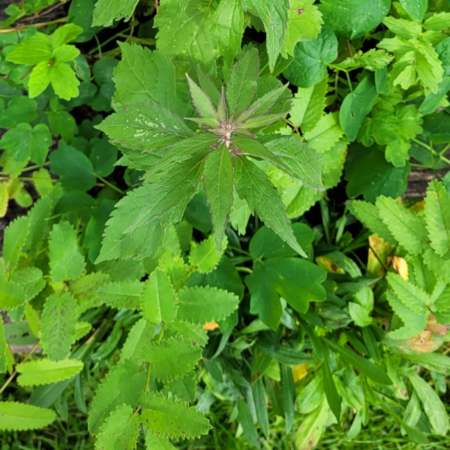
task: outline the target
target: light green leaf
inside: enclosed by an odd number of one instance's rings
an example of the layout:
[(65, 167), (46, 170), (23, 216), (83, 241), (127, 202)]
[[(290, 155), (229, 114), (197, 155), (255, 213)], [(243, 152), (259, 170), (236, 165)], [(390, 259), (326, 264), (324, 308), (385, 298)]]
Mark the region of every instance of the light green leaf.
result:
[(417, 286), (415, 286), (404, 279), (395, 273), (388, 273), (387, 279), (391, 287), (403, 303), (409, 308), (417, 314), (423, 315), (427, 314), (427, 305), (431, 303), (431, 300), (427, 293)]
[(69, 23), (57, 28), (52, 37), (53, 38), (52, 42), (54, 50), (75, 39), (79, 34), (83, 32), (83, 29), (79, 26), (73, 23)]
[(95, 5), (92, 26), (105, 26), (107, 27), (112, 25), (114, 20), (124, 19), (126, 22), (130, 19), (139, 0), (99, 0)]
[(60, 222), (54, 226), (50, 234), (49, 251), (51, 275), (54, 282), (59, 282), (78, 279), (82, 274), (85, 266), (85, 262), (78, 245), (76, 232), (69, 222)]
[(139, 309), (142, 301), (143, 284), (136, 280), (128, 280), (112, 283), (108, 283), (101, 286), (98, 294), (101, 301), (111, 307), (118, 309), (128, 309), (135, 310)]
[(214, 237), (211, 233), (209, 237), (198, 244), (194, 240), (191, 244), (191, 250), (189, 256), (189, 263), (196, 270), (201, 273), (208, 273), (214, 270), (217, 266), (228, 243), (226, 236), (225, 237), (225, 242), (222, 249), (218, 254)]
[(41, 359), (34, 361), (21, 363), (16, 366), (16, 370), (20, 374), (17, 380), (20, 386), (33, 386), (54, 383), (72, 377), (82, 370), (84, 364), (80, 361), (75, 359), (70, 359), (54, 362), (47, 359)]
[(56, 419), (56, 415), (54, 411), (25, 404), (14, 402), (0, 402), (0, 415), (2, 419), (0, 423), (0, 429), (8, 431), (18, 431), (33, 430), (45, 427), (49, 425)]
[(50, 78), (51, 80), (52, 86), (56, 94), (61, 98), (65, 100), (70, 100), (71, 98), (78, 97), (79, 93), (78, 87), (80, 83), (76, 76), (76, 74), (72, 68), (66, 63), (60, 62), (56, 62), (51, 68)]
[(25, 294), (22, 288), (18, 285), (12, 282), (5, 279), (5, 275), (4, 271), (0, 271), (0, 308), (7, 310), (11, 310), (16, 308), (21, 305), (25, 302)]
[(53, 50), (51, 37), (43, 33), (36, 33), (15, 46), (13, 50), (7, 55), (6, 60), (17, 64), (32, 65), (38, 64), (43, 61), (48, 61), (51, 59)]
[(96, 434), (101, 426), (107, 419), (110, 414), (119, 406), (125, 404), (129, 405), (133, 408), (139, 404), (139, 399), (145, 388), (147, 375), (146, 371), (140, 371), (141, 364), (132, 360), (126, 360), (113, 368), (106, 376), (97, 390), (90, 409), (88, 420), (88, 427), (90, 432)]
[(435, 50), (431, 44), (421, 41), (415, 52), (416, 69), (419, 78), (425, 86), (429, 88), (433, 93), (437, 93), (439, 85), (443, 78), (444, 71), (442, 67), (442, 64)]
[(286, 59), (290, 53), (290, 55), (294, 55), (294, 48), (297, 42), (312, 40), (316, 38), (320, 32), (323, 23), (322, 16), (317, 6), (313, 5), (314, 0), (290, 0), (289, 18), (287, 32), (281, 48), (281, 53)]
[(431, 15), (423, 24), (423, 27), (427, 30), (435, 31), (439, 32), (448, 29), (450, 26), (450, 13), (446, 12), (442, 12)]
[(202, 351), (200, 343), (187, 338), (178, 337), (161, 341), (161, 343), (151, 342), (144, 343), (139, 353), (140, 359), (146, 361), (151, 364), (152, 370), (152, 376), (165, 382), (175, 379), (192, 370), (201, 358)]
[(217, 112), (214, 108), (210, 98), (208, 96), (186, 73), (187, 81), (188, 79), (189, 90), (192, 102), (196, 110), (200, 117), (211, 119), (215, 119), (216, 123), (215, 127), (219, 125)]
[(121, 355), (121, 360), (137, 360), (142, 361), (141, 354), (141, 350), (144, 344), (146, 344), (152, 340), (155, 336), (155, 325), (151, 324), (147, 320), (142, 318), (135, 323), (131, 329), (124, 344), (122, 348)]
[(112, 141), (132, 149), (148, 151), (173, 144), (187, 137), (193, 136), (193, 133), (179, 117), (175, 116), (172, 112), (153, 101), (149, 101), (129, 106), (126, 111), (120, 111), (107, 117), (98, 128), (106, 134)]
[(54, 52), (54, 57), (57, 62), (61, 63), (70, 61), (74, 59), (79, 55), (80, 55), (80, 51), (73, 45), (61, 45), (63, 46), (57, 48)]
[(418, 375), (414, 373), (409, 378), (420, 400), (429, 419), (435, 433), (440, 435), (445, 436), (449, 427), (449, 421), (447, 412), (444, 405), (437, 394), (425, 380)]
[(443, 256), (450, 250), (450, 200), (449, 195), (440, 181), (434, 179), (429, 185), (427, 190), (425, 214), (425, 220), (430, 240), (430, 245), (438, 255)]
[(55, 293), (46, 299), (45, 306), (41, 318), (41, 339), (40, 343), (43, 350), (48, 356), (51, 361), (61, 361), (69, 356), (71, 346), (74, 341), (74, 336), (77, 319), (77, 306), (75, 298), (70, 293), (66, 292), (59, 295)]
[(129, 404), (124, 404), (117, 407), (110, 415), (102, 426), (99, 433), (95, 446), (95, 450), (135, 450), (140, 430), (140, 415), (133, 415), (133, 409)]
[(387, 26), (389, 30), (390, 30), (401, 38), (407, 40), (414, 39), (418, 39), (420, 34), (422, 33), (422, 28), (420, 24), (414, 21), (399, 19), (390, 16), (383, 19), (383, 24)]
[(249, 207), (247, 202), (239, 197), (234, 191), (233, 199), (233, 203), (229, 217), (231, 225), (235, 228), (240, 235), (245, 235), (247, 225), (252, 212)]
[(71, 293), (73, 294), (77, 301), (80, 313), (83, 311), (92, 307), (100, 306), (101, 302), (101, 298), (99, 296), (99, 289), (108, 282), (110, 278), (109, 275), (100, 272), (84, 275), (80, 278), (74, 281), (70, 282), (69, 287)]
[(30, 220), (26, 217), (19, 217), (9, 224), (4, 233), (3, 252), (3, 257), (5, 264), (10, 272), (14, 270), (18, 263), (29, 232)]
[(375, 202), (382, 220), (396, 240), (412, 255), (417, 255), (427, 243), (428, 239), (428, 233), (421, 219), (395, 201), (394, 199), (381, 196)]
[(6, 373), (7, 365), (7, 357), (6, 352), (8, 351), (7, 347), (7, 343), (5, 338), (3, 322), (3, 316), (0, 315), (0, 374), (2, 374)]
[(22, 288), (25, 295), (25, 299), (28, 301), (31, 300), (39, 294), (45, 286), (47, 282), (43, 278), (43, 274), (41, 270), (35, 267), (29, 266), (19, 268), (12, 273), (9, 280), (18, 285)]
[(204, 324), (208, 322), (223, 320), (233, 312), (238, 307), (239, 301), (237, 296), (229, 292), (207, 286), (198, 286), (190, 288), (184, 288), (178, 292), (179, 304), (177, 317), (181, 320), (193, 323)]
[(255, 210), (266, 226), (271, 228), (289, 245), (302, 256), (306, 257), (305, 253), (298, 244), (289, 223), (286, 213), (285, 207), (273, 186), (268, 179), (266, 174), (254, 164), (244, 157), (233, 157), (233, 164), (235, 171), (235, 176), (237, 181), (236, 186), (237, 191), (240, 197), (245, 199), (251, 208)]
[(330, 150), (339, 140), (343, 135), (343, 131), (340, 127), (338, 113), (330, 113), (322, 116), (313, 130), (304, 134), (304, 136), (307, 141), (309, 146), (319, 151), (324, 152)]
[(231, 209), (233, 202), (233, 169), (230, 154), (225, 144), (223, 144), (209, 155), (206, 161), (203, 175), (203, 179), (207, 200), (215, 230), (215, 237), (217, 253), (221, 254), (225, 227), (227, 226)]
[(158, 324), (162, 321), (165, 323), (169, 323), (173, 321), (177, 315), (177, 309), (175, 292), (168, 276), (162, 271), (158, 269), (151, 273), (149, 280), (145, 281), (142, 296), (142, 314), (149, 322)]
[(146, 447), (147, 450), (177, 450), (169, 441), (163, 437), (159, 437), (155, 435), (150, 432), (148, 432), (145, 439)]
[(450, 375), (450, 357), (439, 353), (420, 353), (416, 354), (402, 354), (403, 358), (416, 362), (421, 365), (427, 369), (447, 376)]
[(314, 129), (322, 116), (325, 106), (325, 97), (327, 92), (328, 82), (328, 76), (326, 75), (322, 81), (313, 86), (306, 88), (298, 88), (297, 93), (294, 98), (293, 106), (290, 112), (290, 119), (293, 124), (301, 128), (302, 132), (308, 132)]
[(172, 439), (191, 439), (207, 433), (211, 427), (206, 417), (201, 413), (197, 412), (195, 408), (190, 406), (186, 403), (166, 398), (160, 397), (158, 394), (149, 392), (141, 397), (143, 407), (142, 420), (142, 424), (150, 431), (157, 436), (163, 436)]
[(227, 83), (226, 96), (229, 114), (237, 117), (240, 113), (248, 108), (255, 93), (257, 85), (257, 80), (259, 68), (259, 61), (257, 49), (251, 49), (234, 65)]
[[(309, 450), (317, 445), (323, 433), (328, 417), (330, 409), (325, 398), (324, 397), (319, 406), (307, 415), (302, 422), (295, 435), (295, 446), (296, 450)], [(315, 446), (311, 447), (311, 445)]]
[(299, 87), (306, 88), (313, 86), (323, 80), (327, 72), (327, 64), (334, 62), (338, 55), (338, 41), (330, 26), (323, 25), (320, 34), (313, 40), (298, 43), (294, 49), (294, 61), (284, 70), (283, 74), (290, 82)]

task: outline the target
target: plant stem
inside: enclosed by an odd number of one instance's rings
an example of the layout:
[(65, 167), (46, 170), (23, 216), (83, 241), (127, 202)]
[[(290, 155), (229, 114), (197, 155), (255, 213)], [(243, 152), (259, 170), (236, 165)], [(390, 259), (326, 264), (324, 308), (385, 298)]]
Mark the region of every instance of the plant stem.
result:
[(99, 40), (96, 34), (94, 34), (94, 37), (97, 43), (97, 47), (99, 56), (99, 59), (102, 59), (102, 54), (101, 45)]
[[(118, 37), (123, 33), (130, 31), (132, 27), (129, 27), (125, 29), (104, 41), (104, 42), (100, 44), (100, 48), (101, 48), (113, 40)], [(93, 54), (98, 48), (97, 46), (96, 48), (94, 48), (88, 52), (89, 55)]]
[(253, 274), (253, 271), (250, 269), (246, 267), (243, 267), (237, 266), (236, 269), (239, 272), (245, 272), (251, 274)]
[(121, 190), (105, 179), (99, 175), (97, 174), (94, 175), (106, 185), (109, 187), (124, 196), (125, 192)]
[(59, 23), (67, 22), (68, 18), (69, 17), (64, 17), (66, 18), (57, 19), (52, 21), (35, 24), (30, 25), (26, 25), (12, 28), (8, 28), (0, 29), (0, 34), (13, 33), (13, 32), (22, 31), (32, 27), (41, 28), (52, 24)]

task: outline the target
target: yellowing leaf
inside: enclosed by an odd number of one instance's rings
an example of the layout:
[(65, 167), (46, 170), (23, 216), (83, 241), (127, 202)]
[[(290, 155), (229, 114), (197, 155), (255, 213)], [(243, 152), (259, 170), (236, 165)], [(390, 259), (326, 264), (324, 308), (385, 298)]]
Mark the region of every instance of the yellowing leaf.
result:
[(402, 279), (407, 280), (409, 279), (408, 265), (405, 259), (397, 256), (394, 256), (392, 260), (392, 264), (395, 271), (396, 270)]
[(300, 380), (304, 378), (308, 373), (308, 362), (307, 362), (295, 365), (292, 367), (292, 371), (294, 382), (295, 383)]

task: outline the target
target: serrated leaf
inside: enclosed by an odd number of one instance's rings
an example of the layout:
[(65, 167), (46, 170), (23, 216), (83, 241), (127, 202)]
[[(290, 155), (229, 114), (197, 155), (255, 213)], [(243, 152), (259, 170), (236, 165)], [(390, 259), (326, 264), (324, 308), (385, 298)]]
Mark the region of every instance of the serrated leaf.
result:
[(138, 414), (133, 417), (133, 408), (127, 404), (124, 404), (117, 407), (106, 420), (100, 430), (95, 446), (95, 450), (135, 450), (140, 430), (140, 418)]
[(146, 101), (141, 103), (128, 106), (125, 111), (118, 112), (107, 117), (97, 128), (102, 131), (114, 142), (131, 149), (149, 151), (173, 144), (185, 138), (195, 135), (185, 124), (181, 119), (166, 108), (155, 102), (151, 101)]
[(24, 249), (32, 253), (36, 252), (47, 229), (47, 220), (51, 213), (53, 206), (53, 202), (50, 197), (46, 197), (35, 202), (33, 208), (29, 211), (28, 215), (30, 222), (30, 230), (25, 244)]
[(426, 381), (418, 375), (414, 373), (409, 378), (420, 400), (429, 419), (435, 433), (440, 435), (445, 436), (449, 427), (449, 420), (447, 412), (444, 405), (438, 395)]
[(140, 319), (132, 327), (122, 348), (121, 355), (121, 360), (141, 360), (141, 350), (142, 346), (150, 341), (154, 338), (155, 334), (155, 325), (151, 324), (145, 319)]
[(271, 228), (289, 245), (302, 256), (306, 257), (305, 253), (298, 244), (293, 233), (288, 220), (285, 207), (278, 195), (275, 189), (268, 179), (266, 174), (254, 164), (246, 159), (241, 157), (234, 157), (233, 164), (235, 170), (236, 184), (236, 189), (240, 197), (245, 199), (251, 208), (255, 210), (266, 226)]
[(208, 336), (206, 331), (203, 327), (203, 324), (195, 324), (175, 319), (175, 321), (170, 325), (170, 329), (175, 331), (178, 335), (196, 342), (201, 346), (205, 346), (208, 341)]
[(89, 431), (94, 434), (98, 433), (101, 426), (116, 407), (125, 404), (135, 407), (138, 405), (139, 399), (145, 388), (147, 375), (146, 371), (140, 371), (141, 366), (138, 362), (131, 360), (127, 360), (115, 366), (107, 375), (97, 390), (90, 409), (88, 420)]
[(102, 302), (109, 306), (119, 309), (127, 309), (136, 310), (140, 309), (142, 298), (143, 284), (136, 280), (127, 280), (119, 282), (103, 284), (100, 288), (98, 294)]
[(206, 161), (203, 173), (203, 179), (207, 200), (215, 230), (215, 240), (217, 249), (217, 253), (221, 254), (225, 227), (227, 226), (231, 209), (233, 202), (233, 169), (230, 154), (225, 144), (222, 144), (219, 148), (210, 154)]
[(13, 271), (17, 264), (21, 255), (23, 247), (26, 241), (29, 231), (30, 224), (28, 217), (20, 217), (9, 224), (5, 231), (3, 247), (3, 257), (6, 265), (9, 271)]
[(190, 402), (195, 400), (196, 393), (197, 381), (195, 376), (195, 372), (186, 374), (182, 377), (176, 379), (164, 385), (163, 392), (171, 397), (176, 396), (180, 401)]
[(208, 322), (223, 320), (233, 312), (238, 306), (239, 302), (239, 298), (235, 295), (229, 292), (207, 286), (203, 287), (197, 286), (198, 287), (185, 288), (178, 292), (179, 304), (177, 317), (181, 320), (200, 324), (204, 324)]
[(25, 404), (14, 402), (0, 402), (0, 416), (2, 419), (0, 422), (0, 429), (10, 431), (18, 431), (33, 430), (45, 427), (49, 425), (56, 419), (56, 415), (54, 411)]
[(344, 133), (339, 124), (338, 113), (330, 113), (322, 116), (313, 130), (304, 134), (304, 136), (309, 146), (319, 151), (324, 152), (329, 150), (337, 143)]
[(172, 285), (167, 275), (162, 271), (158, 269), (152, 272), (148, 280), (144, 282), (144, 288), (142, 294), (142, 316), (152, 323), (158, 324), (162, 321), (165, 323), (169, 323), (173, 321), (177, 315), (176, 296)]
[(210, 98), (208, 96), (186, 73), (187, 81), (188, 79), (189, 90), (192, 102), (196, 110), (200, 117), (204, 118), (215, 119), (217, 122), (217, 127), (219, 125), (217, 112), (214, 108)]
[(54, 226), (50, 234), (49, 249), (51, 276), (54, 282), (59, 282), (78, 279), (82, 275), (85, 266), (85, 262), (78, 245), (76, 232), (69, 222), (60, 222)]
[(317, 6), (313, 5), (314, 0), (291, 0), (290, 4), (288, 26), (286, 33), (286, 35), (281, 48), (281, 54), (286, 58), (288, 54), (293, 55), (296, 43), (300, 41), (307, 41), (315, 39), (320, 32), (322, 23), (323, 25), (322, 15)]
[[(285, 93), (288, 86), (289, 85), (285, 84), (274, 89), (266, 93), (262, 96), (253, 101), (252, 105), (248, 109), (247, 111), (252, 111), (251, 115), (255, 116), (264, 114), (271, 110), (277, 102)], [(235, 120), (239, 121), (239, 118), (243, 116), (247, 112), (245, 111)]]
[(3, 322), (3, 316), (0, 315), (0, 374), (2, 374), (6, 373), (7, 366), (6, 353), (8, 350), (7, 348), (8, 346), (5, 338)]
[(191, 244), (191, 249), (189, 255), (189, 262), (199, 273), (208, 273), (214, 270), (219, 263), (224, 250), (228, 246), (228, 241), (226, 237), (222, 250), (218, 253), (215, 243), (214, 235), (210, 235), (209, 237), (198, 244), (194, 240)]
[(154, 435), (150, 432), (148, 432), (145, 439), (146, 447), (147, 450), (176, 450), (176, 446), (175, 448), (168, 440), (163, 437)]
[(45, 359), (35, 361), (27, 362), (16, 365), (16, 371), (20, 374), (17, 380), (20, 386), (33, 386), (54, 383), (72, 377), (82, 370), (84, 364), (80, 361), (75, 359), (70, 359), (58, 361), (56, 362)]
[(428, 238), (427, 230), (419, 217), (418, 217), (391, 198), (381, 196), (376, 200), (376, 205), (382, 220), (396, 240), (410, 253), (414, 255), (418, 254), (427, 242)]
[(173, 439), (191, 439), (207, 433), (210, 428), (209, 422), (203, 414), (198, 412), (187, 404), (173, 399), (164, 398), (154, 393), (146, 393), (141, 399), (143, 407), (142, 420), (142, 424), (150, 431), (157, 436), (164, 436)]
[(153, 376), (162, 381), (170, 381), (193, 369), (201, 357), (202, 350), (199, 343), (185, 338), (180, 337), (164, 340), (160, 343), (152, 342), (147, 343), (142, 346), (140, 354), (141, 359), (150, 363), (152, 368), (151, 372)]
[(52, 47), (52, 42), (51, 37), (43, 33), (37, 33), (29, 37), (14, 47), (12, 51), (8, 54), (6, 60), (11, 61), (17, 64), (34, 65), (42, 61), (47, 61), (51, 59), (53, 50)]
[(95, 5), (92, 25), (93, 27), (100, 26), (111, 26), (114, 20), (123, 18), (127, 22), (132, 15), (139, 0), (99, 0)]
[(298, 88), (297, 92), (294, 97), (293, 106), (290, 112), (290, 121), (296, 126), (300, 127), (303, 132), (308, 132), (314, 129), (322, 116), (325, 105), (325, 97), (327, 92), (328, 82), (328, 76), (326, 75), (322, 81), (313, 86), (306, 88)]
[(429, 185), (427, 190), (425, 214), (425, 220), (431, 243), (429, 243), (438, 255), (443, 256), (450, 250), (450, 200), (449, 195), (443, 185), (437, 180), (433, 180)]
[(25, 302), (25, 294), (22, 288), (18, 285), (10, 281), (6, 280), (4, 271), (0, 271), (0, 309), (10, 310), (14, 309), (21, 305)]
[(28, 301), (31, 300), (39, 294), (45, 286), (47, 282), (43, 278), (43, 274), (41, 270), (35, 267), (28, 266), (28, 267), (19, 268), (12, 273), (10, 279), (12, 282), (18, 285), (22, 288), (25, 295), (25, 299)]
[(409, 308), (417, 314), (423, 315), (427, 314), (427, 305), (431, 303), (431, 300), (427, 293), (417, 286), (415, 286), (402, 278), (400, 275), (393, 273), (388, 273), (387, 278), (390, 285), (401, 301)]
[(70, 352), (71, 345), (73, 344), (76, 324), (77, 320), (77, 305), (74, 297), (70, 293), (66, 292), (59, 295), (55, 293), (47, 298), (41, 318), (41, 346), (43, 350), (48, 356), (51, 361), (59, 361), (68, 357)]
[(395, 339), (408, 339), (418, 335), (426, 326), (428, 318), (428, 315), (420, 315), (414, 312), (409, 308), (391, 291), (387, 291), (387, 298), (393, 310), (402, 320), (404, 324), (404, 327), (390, 332), (389, 335)]
[(417, 74), (422, 83), (434, 93), (438, 93), (439, 83), (442, 81), (444, 72), (441, 62), (433, 46), (426, 42), (420, 41), (420, 44), (417, 48), (414, 54), (415, 58)]
[(101, 298), (99, 296), (100, 288), (110, 281), (110, 275), (98, 272), (96, 273), (92, 273), (85, 275), (74, 281), (70, 282), (69, 287), (71, 293), (75, 296), (80, 312), (81, 312), (92, 307), (100, 306), (101, 302)]

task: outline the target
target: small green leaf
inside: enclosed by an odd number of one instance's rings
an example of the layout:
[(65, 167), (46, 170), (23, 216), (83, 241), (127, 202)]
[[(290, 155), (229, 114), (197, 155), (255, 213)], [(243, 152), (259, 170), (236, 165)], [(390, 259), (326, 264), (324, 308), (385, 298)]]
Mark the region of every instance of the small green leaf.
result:
[(82, 370), (83, 366), (82, 362), (74, 359), (60, 360), (62, 361), (55, 362), (45, 359), (35, 361), (27, 362), (16, 365), (16, 371), (20, 374), (17, 380), (20, 386), (31, 386), (54, 383), (72, 377)]
[(53, 41), (52, 39), (53, 48), (56, 49), (61, 46), (75, 39), (79, 34), (83, 32), (83, 30), (80, 26), (70, 23), (57, 28), (53, 35)]
[(79, 93), (78, 87), (80, 84), (73, 69), (66, 63), (60, 62), (56, 62), (52, 67), (50, 75), (51, 83), (57, 96), (65, 100), (70, 100), (71, 98), (78, 97)]
[(8, 431), (18, 431), (33, 430), (45, 427), (49, 425), (56, 419), (56, 415), (54, 411), (25, 404), (14, 402), (0, 402), (0, 415), (2, 419), (0, 423), (0, 429)]
[(425, 291), (410, 283), (395, 273), (388, 273), (387, 279), (390, 285), (401, 301), (409, 308), (417, 314), (423, 315), (427, 313), (427, 305), (431, 303), (431, 300)]
[(19, 217), (9, 224), (5, 231), (3, 247), (3, 258), (8, 269), (11, 273), (15, 269), (21, 256), (23, 248), (29, 233), (30, 222), (27, 217)]
[(38, 64), (43, 61), (48, 61), (51, 59), (53, 50), (51, 38), (47, 35), (42, 33), (36, 33), (15, 46), (13, 50), (7, 55), (6, 60), (17, 64), (32, 65)]
[(142, 298), (142, 294), (144, 285), (137, 280), (127, 280), (125, 281), (103, 284), (99, 290), (99, 296), (102, 302), (103, 302), (109, 306), (118, 309), (126, 309), (135, 310), (140, 309)]
[(215, 244), (215, 240), (213, 234), (209, 237), (198, 244), (193, 241), (191, 244), (191, 250), (189, 256), (189, 262), (199, 273), (210, 273), (216, 268), (220, 261), (224, 250), (227, 246), (228, 242), (226, 236), (223, 248), (220, 253), (217, 252), (217, 248)]
[(31, 300), (39, 294), (45, 286), (46, 282), (44, 278), (41, 270), (35, 267), (29, 266), (16, 269), (11, 275), (10, 280), (14, 283), (18, 285), (22, 288), (25, 295), (25, 299), (28, 301)]

